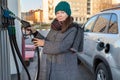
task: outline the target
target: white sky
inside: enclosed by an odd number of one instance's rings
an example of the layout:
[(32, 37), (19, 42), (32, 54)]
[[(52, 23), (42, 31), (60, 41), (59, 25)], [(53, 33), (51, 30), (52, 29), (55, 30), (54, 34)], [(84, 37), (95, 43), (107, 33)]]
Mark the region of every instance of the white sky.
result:
[(26, 12), (30, 10), (32, 10), (41, 9), (42, 5), (42, 0), (21, 0), (21, 4), (20, 2), (21, 6), (21, 10), (22, 12)]

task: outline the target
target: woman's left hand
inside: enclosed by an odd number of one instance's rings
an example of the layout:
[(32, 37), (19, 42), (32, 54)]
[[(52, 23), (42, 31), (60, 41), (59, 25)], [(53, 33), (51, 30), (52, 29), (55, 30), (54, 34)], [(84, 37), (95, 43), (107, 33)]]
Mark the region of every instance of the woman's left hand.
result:
[(41, 39), (35, 38), (34, 38), (32, 42), (33, 42), (36, 47), (43, 46), (44, 46), (45, 41)]

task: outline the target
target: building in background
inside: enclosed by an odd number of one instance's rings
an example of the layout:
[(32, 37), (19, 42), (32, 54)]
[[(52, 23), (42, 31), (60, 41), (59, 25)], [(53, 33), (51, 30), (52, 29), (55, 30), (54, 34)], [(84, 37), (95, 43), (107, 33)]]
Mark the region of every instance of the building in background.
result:
[[(87, 9), (88, 15), (89, 14), (93, 15), (105, 9), (111, 8), (112, 6), (112, 0), (103, 0), (105, 1), (97, 0), (86, 0), (89, 2), (86, 2), (92, 6), (90, 7), (91, 8), (87, 7), (88, 10)], [(91, 10), (89, 11), (88, 12), (89, 9)], [(91, 1), (91, 2), (90, 3), (90, 1)]]
[(82, 23), (86, 20), (87, 14), (87, 0), (75, 0), (77, 1), (71, 0), (65, 0), (70, 3), (71, 8), (72, 12), (72, 17), (73, 17), (75, 22)]
[(120, 3), (120, 0), (112, 0), (112, 4), (116, 4)]
[(55, 15), (54, 11), (56, 4), (61, 0), (44, 0), (42, 1), (43, 3), (43, 19), (44, 23), (52, 23), (50, 22), (54, 19)]
[[(101, 11), (102, 10), (113, 7), (114, 5), (115, 7), (117, 2), (118, 4), (118, 0), (102, 0), (104, 1), (99, 0), (63, 0), (68, 2), (69, 2), (71, 7), (72, 13), (72, 15), (74, 19), (74, 21), (82, 24), (86, 22), (91, 16)], [(57, 2), (64, 1), (62, 0), (43, 0), (42, 10), (34, 10), (36, 11), (31, 10), (31, 11), (24, 13), (22, 13), (22, 17), (23, 19), (28, 20), (31, 22), (33, 21), (33, 23), (39, 23), (37, 22), (47, 23), (51, 23), (51, 22), (55, 17), (55, 6), (59, 3)], [(36, 15), (37, 17), (34, 16)]]
[[(109, 8), (112, 6), (112, 0), (103, 0), (105, 1), (97, 0), (63, 0), (69, 2), (71, 6), (72, 14), (73, 17), (75, 22), (81, 23), (82, 24), (88, 20), (91, 16), (99, 12), (104, 9)], [(55, 16), (54, 11), (56, 5), (59, 1), (63, 1), (61, 0), (43, 0), (43, 13), (44, 15), (42, 16), (46, 17), (48, 17), (44, 19), (49, 19), (45, 21), (50, 22), (53, 20)]]
[(113, 1), (112, 4), (113, 2), (113, 7), (120, 6), (120, 0), (113, 0)]
[(22, 17), (20, 17), (24, 20), (27, 20), (28, 21), (32, 24), (37, 23), (43, 23), (43, 10), (39, 9), (35, 10), (32, 10), (28, 12), (23, 12), (21, 13)]

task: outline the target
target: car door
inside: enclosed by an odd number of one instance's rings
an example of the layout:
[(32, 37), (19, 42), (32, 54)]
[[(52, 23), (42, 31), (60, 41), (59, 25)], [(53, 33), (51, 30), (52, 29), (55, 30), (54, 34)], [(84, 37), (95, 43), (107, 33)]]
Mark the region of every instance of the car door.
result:
[(85, 54), (80, 54), (81, 59), (88, 63), (89, 66), (89, 63), (91, 62), (90, 59), (89, 55), (90, 57), (89, 53), (90, 55), (89, 51), (92, 50), (91, 44), (92, 44), (90, 40), (90, 36), (92, 31), (92, 29), (95, 23), (98, 16), (98, 15), (91, 17), (85, 24), (83, 27), (84, 27), (84, 40), (83, 53)]
[[(92, 31), (93, 35), (91, 35), (91, 41), (93, 42), (92, 47), (93, 45), (93, 53), (92, 51), (90, 55), (93, 57), (92, 59), (94, 59), (95, 54), (96, 55), (104, 55), (105, 54), (104, 49), (104, 48), (106, 44), (107, 42), (108, 44), (109, 39), (106, 37), (108, 37), (107, 34), (107, 30), (110, 22), (111, 16), (113, 14), (109, 13), (102, 13), (104, 14), (100, 14), (98, 20), (96, 22)], [(102, 43), (102, 47), (101, 48), (100, 43)]]
[(109, 22), (111, 15), (112, 14), (99, 14), (98, 16), (97, 14), (98, 18), (96, 16), (96, 21), (95, 19), (93, 26), (92, 24), (91, 29), (89, 32), (87, 31), (88, 27), (86, 24), (85, 26), (84, 41), (84, 55), (86, 55), (87, 59), (86, 57), (86, 61), (89, 65), (93, 65), (94, 54), (95, 56), (96, 54), (97, 48), (96, 50), (98, 42), (103, 41), (104, 43), (104, 34), (106, 34), (106, 29), (109, 23)]
[(120, 50), (120, 39), (118, 29), (118, 23), (119, 19), (118, 21), (119, 18), (117, 17), (119, 16), (114, 13), (112, 13), (111, 20), (110, 19), (109, 25), (107, 29), (107, 33), (105, 37), (104, 36), (104, 41), (105, 43), (110, 45), (110, 48), (108, 53), (106, 53), (107, 56), (107, 54), (111, 56), (107, 57), (109, 56), (105, 57), (108, 62), (110, 66), (115, 67), (119, 67), (120, 69), (120, 52), (119, 54)]

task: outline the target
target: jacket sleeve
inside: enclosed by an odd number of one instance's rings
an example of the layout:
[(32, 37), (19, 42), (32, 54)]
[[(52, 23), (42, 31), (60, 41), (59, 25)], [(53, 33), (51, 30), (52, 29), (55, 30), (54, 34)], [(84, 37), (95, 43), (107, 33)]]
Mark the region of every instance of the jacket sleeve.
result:
[(55, 41), (53, 42), (49, 41), (45, 41), (45, 44), (43, 48), (43, 53), (48, 54), (57, 54), (69, 52), (71, 50), (69, 50), (73, 42), (76, 32), (76, 30), (74, 29), (72, 30), (65, 36), (63, 40), (59, 41)]
[(37, 31), (34, 33), (33, 32), (33, 36), (36, 38), (43, 39), (45, 39), (45, 37)]

